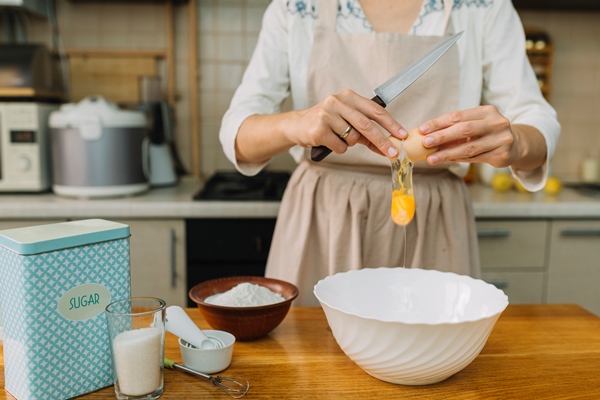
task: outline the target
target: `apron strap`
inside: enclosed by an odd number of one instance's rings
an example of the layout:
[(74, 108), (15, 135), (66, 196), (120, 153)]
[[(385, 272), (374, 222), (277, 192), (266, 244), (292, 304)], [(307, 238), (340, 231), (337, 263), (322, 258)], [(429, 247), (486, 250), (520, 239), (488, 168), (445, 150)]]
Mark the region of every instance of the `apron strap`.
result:
[(337, 20), (338, 0), (321, 0), (319, 4), (317, 20), (315, 26), (315, 30), (319, 29), (325, 31), (336, 32)]
[(453, 8), (454, 0), (443, 0), (444, 7), (443, 14), (443, 22), (441, 28), (441, 34), (444, 35), (447, 29), (451, 14)]

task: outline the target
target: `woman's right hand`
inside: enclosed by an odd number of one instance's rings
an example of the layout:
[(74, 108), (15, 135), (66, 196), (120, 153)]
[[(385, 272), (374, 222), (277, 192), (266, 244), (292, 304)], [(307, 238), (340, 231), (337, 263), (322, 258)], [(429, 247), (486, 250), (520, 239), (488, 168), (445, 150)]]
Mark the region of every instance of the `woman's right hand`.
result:
[[(259, 163), (264, 162), (296, 145), (306, 148), (325, 146), (339, 154), (345, 153), (349, 147), (358, 144), (364, 145), (376, 153), (393, 159), (398, 155), (398, 150), (378, 125), (395, 137), (403, 140), (406, 136), (406, 130), (389, 114), (387, 110), (370, 99), (361, 96), (350, 90), (345, 90), (337, 94), (330, 95), (314, 106), (307, 109), (269, 115), (265, 114), (249, 116), (242, 124), (236, 138), (236, 154), (239, 162)], [(351, 129), (345, 138), (339, 137), (350, 125)]]
[[(303, 147), (325, 146), (338, 154), (344, 154), (349, 147), (358, 144), (364, 145), (376, 153), (393, 159), (398, 154), (398, 150), (377, 125), (378, 124), (394, 136), (400, 138), (405, 137), (405, 130), (383, 107), (371, 100), (361, 96), (350, 90), (345, 90), (337, 94), (330, 95), (316, 105), (305, 110), (295, 111), (294, 121), (285, 132), (286, 137), (291, 141)], [(343, 139), (339, 136), (344, 133), (349, 126), (351, 129)]]

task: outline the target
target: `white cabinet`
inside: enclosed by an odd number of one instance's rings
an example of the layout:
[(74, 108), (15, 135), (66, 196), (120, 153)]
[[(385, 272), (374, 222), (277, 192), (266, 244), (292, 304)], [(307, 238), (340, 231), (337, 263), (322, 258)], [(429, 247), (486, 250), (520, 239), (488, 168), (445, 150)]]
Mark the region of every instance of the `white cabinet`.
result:
[(483, 279), (503, 290), (512, 304), (540, 303), (544, 302), (547, 245), (550, 225), (550, 221), (540, 220), (525, 220), (521, 221), (501, 220), (482, 220), (477, 222), (478, 238)]
[(600, 220), (587, 221), (568, 220), (564, 221), (554, 221), (552, 228), (549, 264), (548, 303), (575, 303), (600, 316), (600, 293), (599, 289), (600, 283)]
[(115, 220), (130, 226), (131, 291), (133, 296), (148, 296), (161, 298), (166, 301), (167, 305), (178, 305), (184, 307), (187, 303), (186, 265), (185, 256), (185, 220)]
[(511, 304), (528, 303), (566, 303), (577, 304), (600, 316), (600, 296), (598, 288), (600, 284), (600, 220), (535, 220), (478, 220), (477, 224), (482, 270), (482, 279), (502, 289), (507, 295)]

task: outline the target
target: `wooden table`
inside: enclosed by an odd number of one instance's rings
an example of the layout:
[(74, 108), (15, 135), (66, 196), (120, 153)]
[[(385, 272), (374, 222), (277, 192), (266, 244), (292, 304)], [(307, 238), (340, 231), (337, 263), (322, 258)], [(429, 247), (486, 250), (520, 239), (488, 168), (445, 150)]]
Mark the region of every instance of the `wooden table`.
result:
[[(446, 399), (528, 399), (600, 399), (600, 318), (575, 305), (510, 305), (501, 316), (480, 355), (466, 368), (443, 382), (427, 386), (403, 386), (382, 382), (366, 374), (341, 351), (334, 339), (320, 308), (292, 308), (283, 323), (267, 337), (254, 342), (239, 342), (235, 344), (232, 365), (221, 374), (246, 377), (251, 384), (246, 399), (336, 399), (408, 399), (419, 398)], [(165, 370), (165, 391), (162, 399), (229, 399), (206, 380), (177, 371)], [(181, 359), (175, 337), (168, 332), (165, 355), (178, 363)], [(83, 399), (114, 399), (114, 388), (110, 387), (81, 397)], [(209, 328), (196, 309), (188, 309), (189, 313), (201, 328)], [(0, 390), (0, 400), (13, 398), (9, 393)], [(3, 362), (1, 363), (0, 385), (4, 385)]]

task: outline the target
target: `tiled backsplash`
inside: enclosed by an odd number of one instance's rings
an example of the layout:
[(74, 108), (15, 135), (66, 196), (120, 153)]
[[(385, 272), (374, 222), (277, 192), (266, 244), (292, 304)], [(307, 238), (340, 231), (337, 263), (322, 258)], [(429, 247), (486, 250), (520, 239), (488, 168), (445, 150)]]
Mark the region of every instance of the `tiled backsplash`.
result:
[[(520, 13), (525, 25), (542, 29), (549, 33), (555, 45), (555, 66), (553, 82), (552, 103), (557, 110), (563, 129), (557, 152), (552, 163), (554, 175), (570, 180), (577, 179), (581, 159), (590, 153), (600, 158), (600, 141), (596, 132), (600, 123), (600, 113), (597, 109), (600, 97), (600, 13), (528, 11)], [(201, 161), (202, 173), (207, 176), (216, 170), (233, 168), (222, 152), (218, 136), (220, 121), (241, 78), (257, 40), (263, 13), (270, 0), (198, 0), (199, 42)], [(165, 45), (163, 7), (154, 3), (76, 3), (65, 0), (59, 0), (57, 8), (61, 31), (66, 47), (93, 48), (157, 48)], [(189, 128), (187, 53), (187, 19), (184, 6), (176, 6), (176, 83), (179, 99), (177, 112), (178, 140), (184, 162), (189, 166), (191, 158)], [(49, 43), (48, 30), (42, 22), (34, 21), (31, 25), (32, 37), (40, 38)], [(275, 159), (272, 168), (293, 168), (293, 163), (287, 154)]]

